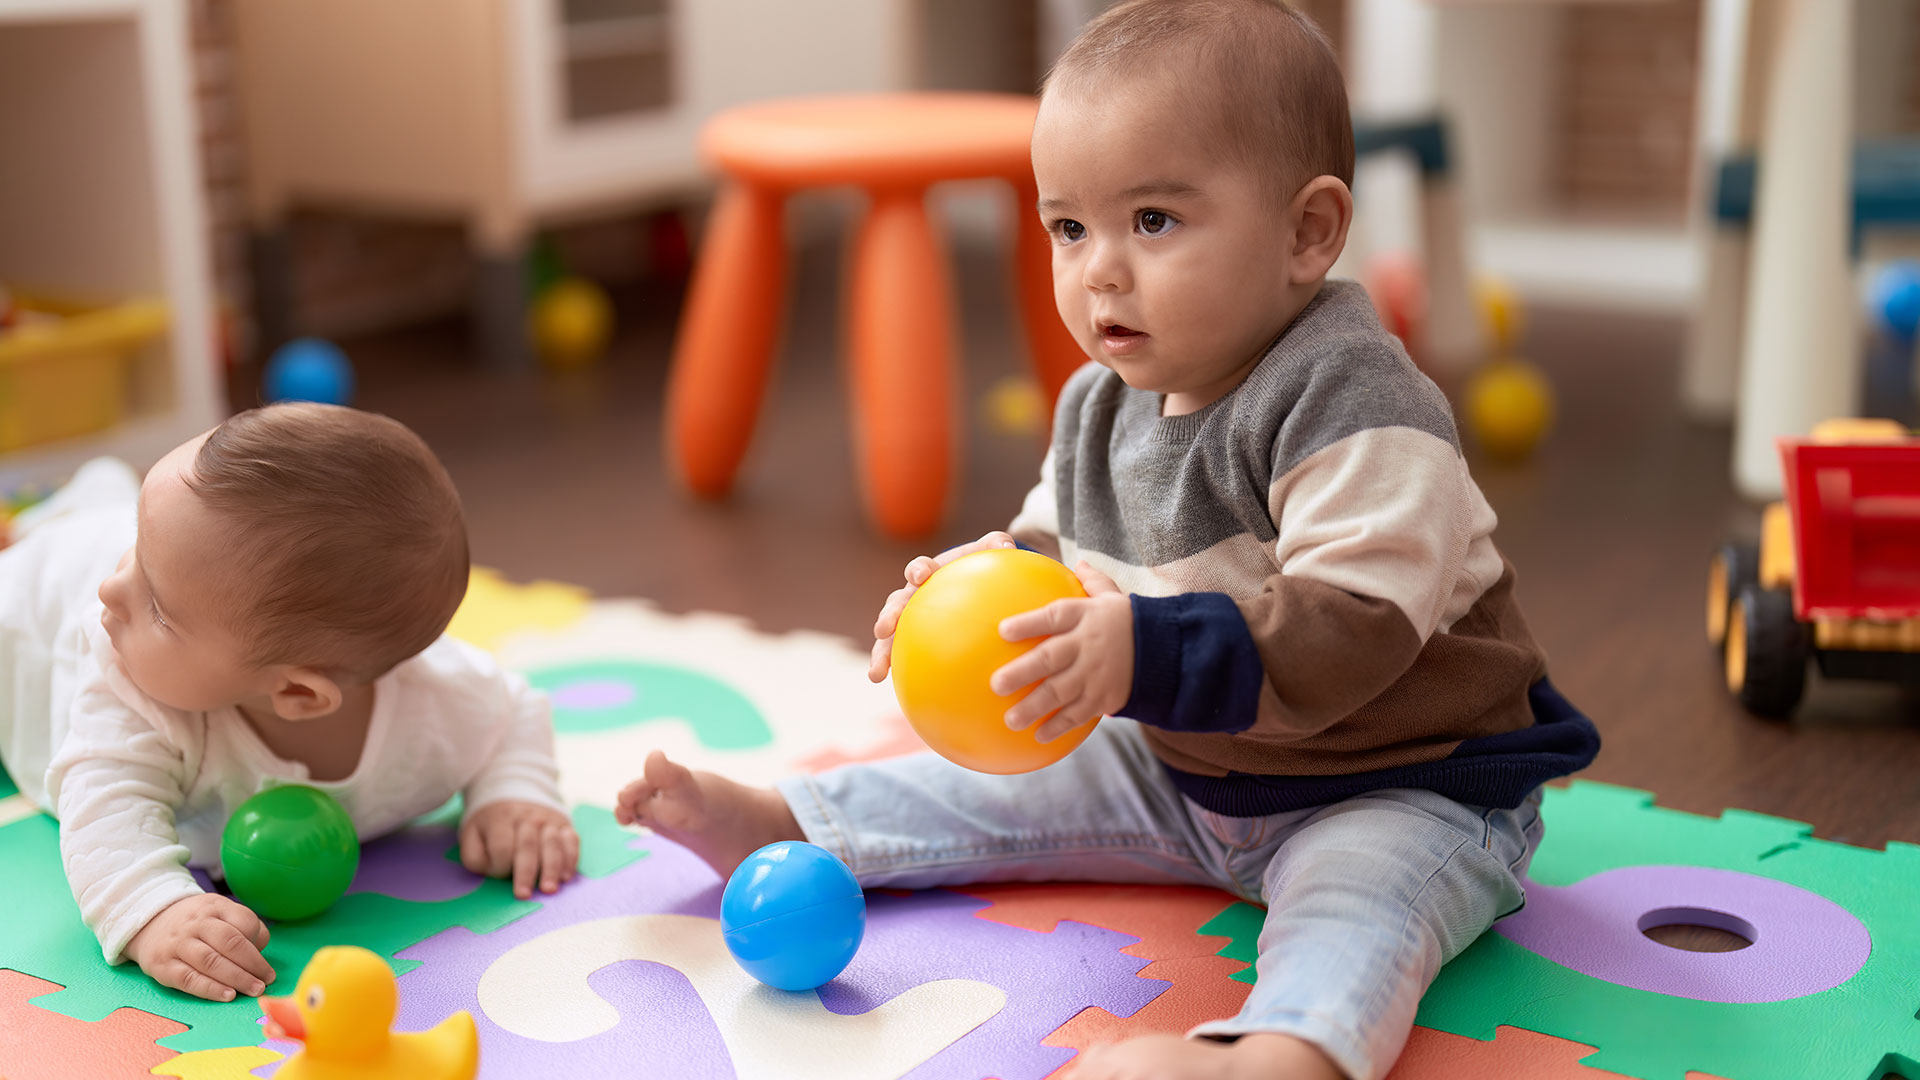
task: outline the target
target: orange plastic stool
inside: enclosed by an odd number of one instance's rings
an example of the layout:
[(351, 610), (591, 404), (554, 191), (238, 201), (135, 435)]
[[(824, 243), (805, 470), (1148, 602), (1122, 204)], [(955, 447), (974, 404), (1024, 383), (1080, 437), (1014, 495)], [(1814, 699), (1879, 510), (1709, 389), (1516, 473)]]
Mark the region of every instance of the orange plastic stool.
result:
[(728, 179), (712, 215), (682, 316), (667, 393), (665, 426), (669, 459), (686, 486), (698, 495), (719, 499), (729, 492), (759, 415), (784, 298), (783, 202), (788, 193), (804, 188), (851, 185), (863, 188), (872, 201), (855, 240), (849, 279), (848, 333), (857, 465), (869, 511), (881, 530), (900, 539), (926, 535), (941, 522), (953, 463), (954, 322), (948, 269), (925, 209), (926, 188), (939, 181), (999, 177), (1016, 188), (1015, 275), (1030, 351), (1049, 403), (1085, 357), (1059, 319), (1053, 299), (1049, 239), (1032, 211), (1037, 199), (1028, 148), (1037, 100), (1015, 94), (905, 93), (778, 100), (728, 110), (713, 119), (702, 134), (702, 152)]

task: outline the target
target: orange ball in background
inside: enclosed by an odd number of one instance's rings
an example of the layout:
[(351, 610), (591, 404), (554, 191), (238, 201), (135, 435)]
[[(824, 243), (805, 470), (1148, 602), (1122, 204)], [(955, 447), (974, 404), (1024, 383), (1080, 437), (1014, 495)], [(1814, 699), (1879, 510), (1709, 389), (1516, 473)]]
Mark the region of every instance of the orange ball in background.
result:
[(929, 747), (955, 763), (984, 773), (1009, 774), (1034, 771), (1063, 758), (1091, 734), (1098, 721), (1083, 725), (1046, 744), (1034, 737), (1040, 722), (1020, 732), (1007, 728), (1004, 715), (1028, 690), (1005, 696), (993, 693), (988, 682), (994, 672), (1044, 639), (1008, 643), (999, 636), (999, 622), (1008, 617), (1039, 608), (1057, 599), (1087, 596), (1077, 577), (1065, 565), (1037, 553), (1016, 549), (999, 549), (969, 554), (936, 571), (910, 598), (896, 627), (892, 655), (892, 678), (897, 699), (908, 720)]
[(1428, 317), (1428, 296), (1425, 273), (1418, 258), (1411, 253), (1399, 251), (1384, 251), (1375, 254), (1366, 261), (1363, 271), (1363, 281), (1384, 328), (1399, 338), (1417, 364), (1421, 361), (1421, 350)]

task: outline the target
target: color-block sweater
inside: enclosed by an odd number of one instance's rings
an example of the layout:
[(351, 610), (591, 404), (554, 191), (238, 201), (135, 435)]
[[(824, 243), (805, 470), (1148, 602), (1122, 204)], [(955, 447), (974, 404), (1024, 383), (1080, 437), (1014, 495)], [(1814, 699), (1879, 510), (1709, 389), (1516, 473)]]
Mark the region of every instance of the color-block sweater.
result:
[(1131, 697), (1119, 714), (1138, 721), (1179, 790), (1215, 813), (1256, 816), (1326, 803), (1386, 787), (1420, 787), (1477, 805), (1514, 807), (1540, 782), (1584, 768), (1599, 750), (1596, 728), (1545, 681), (1545, 662), (1514, 599), (1514, 572), (1491, 540), (1496, 518), (1462, 458), (1448, 402), (1379, 323), (1363, 288), (1350, 282), (1327, 282), (1237, 388), (1194, 414), (1161, 416), (1161, 395), (1131, 388), (1111, 371), (1090, 362), (1063, 389), (1041, 477), (1010, 529), (1017, 540), (1069, 563), (1083, 558), (1133, 596), (1135, 659)]

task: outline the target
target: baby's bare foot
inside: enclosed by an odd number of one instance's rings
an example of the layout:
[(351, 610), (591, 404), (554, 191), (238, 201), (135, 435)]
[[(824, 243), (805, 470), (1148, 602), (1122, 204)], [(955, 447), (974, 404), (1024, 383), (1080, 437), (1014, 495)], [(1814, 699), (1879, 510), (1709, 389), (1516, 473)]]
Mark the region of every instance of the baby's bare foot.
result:
[(1145, 1036), (1090, 1048), (1073, 1061), (1064, 1075), (1069, 1080), (1262, 1080), (1343, 1080), (1343, 1074), (1317, 1047), (1293, 1037), (1275, 1034), (1252, 1034), (1230, 1044), (1203, 1039), (1189, 1039), (1169, 1034)]
[(695, 852), (725, 879), (744, 858), (762, 846), (784, 840), (801, 840), (805, 837), (783, 798), (773, 789), (746, 786), (709, 772), (694, 772), (668, 759), (662, 751), (653, 751), (645, 763), (643, 777), (630, 783), (618, 796), (615, 818), (623, 824), (641, 824)]

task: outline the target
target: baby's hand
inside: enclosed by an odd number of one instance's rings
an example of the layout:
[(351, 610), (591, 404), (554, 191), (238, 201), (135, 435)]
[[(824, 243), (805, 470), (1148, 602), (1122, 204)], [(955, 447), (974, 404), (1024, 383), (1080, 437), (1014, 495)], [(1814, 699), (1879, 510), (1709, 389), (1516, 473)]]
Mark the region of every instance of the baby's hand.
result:
[(529, 899), (536, 881), (541, 891), (550, 894), (576, 874), (581, 843), (568, 817), (547, 806), (513, 800), (501, 800), (483, 806), (469, 814), (460, 831), (461, 863), (471, 872), (492, 877), (511, 877), (516, 898)]
[(1009, 642), (1049, 635), (1046, 640), (996, 671), (988, 684), (995, 693), (1008, 696), (1033, 683), (1031, 691), (1004, 714), (1009, 728), (1022, 731), (1053, 713), (1035, 732), (1037, 740), (1047, 743), (1086, 722), (1119, 710), (1130, 697), (1133, 674), (1133, 616), (1130, 598), (1108, 577), (1082, 561), (1073, 568), (1089, 595), (1085, 598), (1060, 599), (1040, 608), (1004, 619), (999, 626), (1002, 637)]
[(204, 893), (178, 900), (158, 913), (130, 940), (123, 953), (160, 984), (213, 1001), (232, 1001), (237, 992), (257, 997), (277, 976), (262, 954), (271, 936), (265, 925), (251, 910), (222, 895)]
[(893, 637), (900, 615), (911, 596), (938, 569), (963, 556), (981, 551), (1018, 547), (1012, 537), (1004, 531), (995, 531), (985, 535), (978, 540), (955, 547), (933, 557), (921, 556), (909, 563), (904, 570), (905, 585), (890, 594), (878, 616), (874, 629), (875, 642), (869, 674), (871, 681), (878, 683), (886, 678), (890, 668)]

